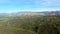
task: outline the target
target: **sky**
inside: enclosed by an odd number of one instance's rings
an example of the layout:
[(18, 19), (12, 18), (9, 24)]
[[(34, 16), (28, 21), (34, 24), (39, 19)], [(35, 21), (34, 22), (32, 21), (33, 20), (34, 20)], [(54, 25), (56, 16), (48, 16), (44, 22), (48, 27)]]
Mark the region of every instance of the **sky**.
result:
[(60, 0), (0, 0), (0, 13), (9, 13), (13, 12), (26, 11), (53, 11), (60, 10)]

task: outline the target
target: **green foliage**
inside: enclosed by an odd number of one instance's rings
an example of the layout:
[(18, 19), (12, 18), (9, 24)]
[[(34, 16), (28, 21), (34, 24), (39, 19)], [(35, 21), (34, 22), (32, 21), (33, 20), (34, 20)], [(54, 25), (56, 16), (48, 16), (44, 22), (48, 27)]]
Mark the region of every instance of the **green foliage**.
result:
[[(0, 22), (0, 29), (2, 30), (1, 33), (1, 34), (5, 34), (5, 33), (8, 34), (60, 34), (60, 20), (59, 16), (52, 15), (48, 15), (42, 16), (43, 15), (39, 15), (35, 16), (13, 16), (7, 17), (9, 16), (1, 17)], [(5, 31), (6, 32), (4, 32), (4, 31)], [(3, 32), (3, 33), (2, 33), (2, 32)]]

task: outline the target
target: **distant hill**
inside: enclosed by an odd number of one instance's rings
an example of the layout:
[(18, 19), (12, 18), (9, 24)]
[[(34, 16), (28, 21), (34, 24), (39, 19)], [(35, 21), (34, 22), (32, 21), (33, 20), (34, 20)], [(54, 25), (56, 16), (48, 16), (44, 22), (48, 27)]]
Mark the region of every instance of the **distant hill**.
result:
[(22, 12), (16, 12), (8, 14), (9, 13), (0, 13), (0, 16), (20, 16), (31, 15), (60, 15), (60, 11), (45, 11), (37, 12), (39, 11), (33, 12), (30, 11), (29, 13), (28, 11), (24, 12), (20, 11)]
[(28, 12), (20, 12), (12, 13), (10, 14), (19, 15), (58, 15), (56, 14), (60, 15), (60, 11), (47, 11), (37, 12), (39, 11), (34, 12), (30, 12), (26, 11)]

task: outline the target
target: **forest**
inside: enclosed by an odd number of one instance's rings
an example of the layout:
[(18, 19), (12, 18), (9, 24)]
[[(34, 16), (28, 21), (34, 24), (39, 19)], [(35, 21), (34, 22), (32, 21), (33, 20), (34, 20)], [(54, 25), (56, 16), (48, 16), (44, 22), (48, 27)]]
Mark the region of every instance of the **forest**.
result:
[(36, 15), (32, 16), (28, 15), (30, 16), (0, 16), (0, 34), (60, 34), (60, 15)]

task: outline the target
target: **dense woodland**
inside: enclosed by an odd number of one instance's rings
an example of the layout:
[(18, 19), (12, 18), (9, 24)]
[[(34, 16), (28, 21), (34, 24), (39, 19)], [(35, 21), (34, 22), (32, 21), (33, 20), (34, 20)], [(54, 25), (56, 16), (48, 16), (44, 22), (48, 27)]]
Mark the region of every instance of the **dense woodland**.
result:
[(0, 34), (60, 34), (60, 15), (35, 15), (33, 16), (0, 16)]

